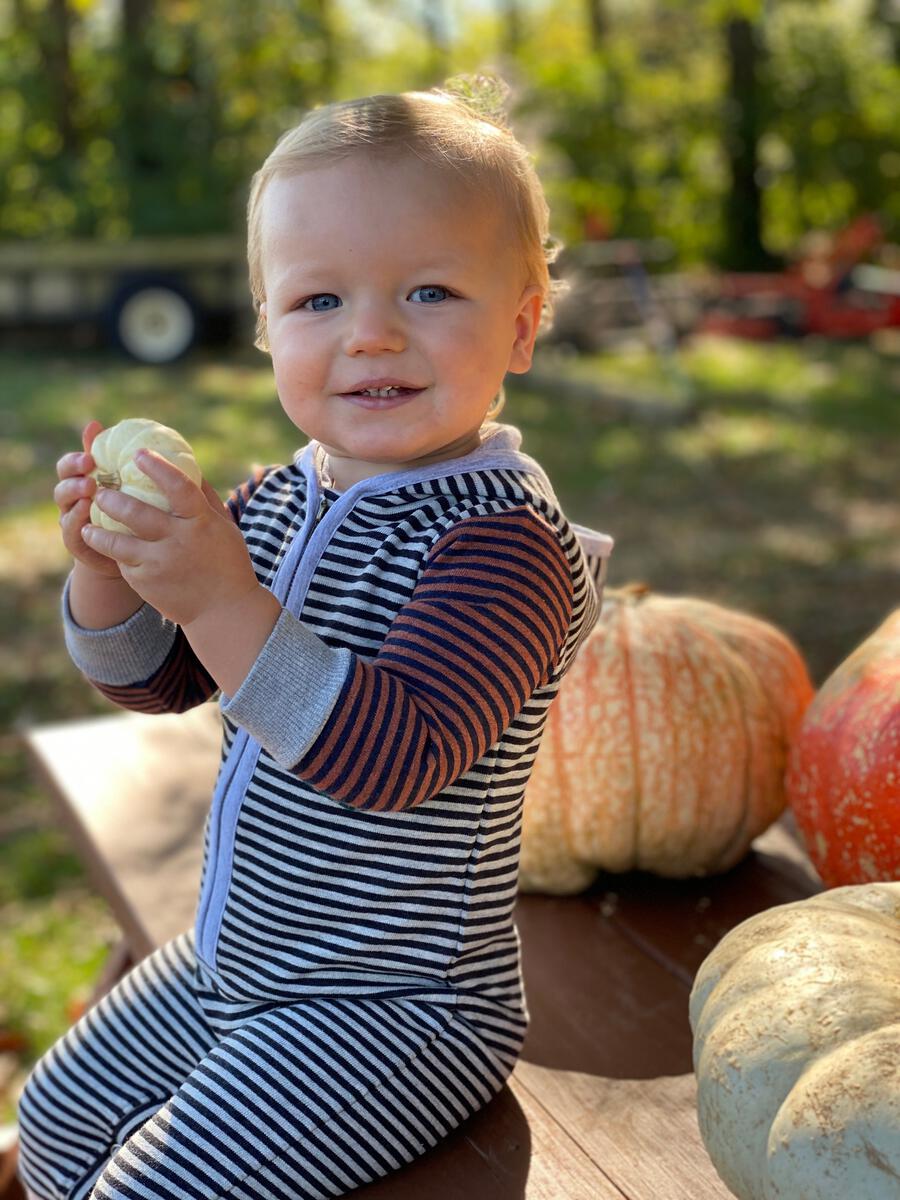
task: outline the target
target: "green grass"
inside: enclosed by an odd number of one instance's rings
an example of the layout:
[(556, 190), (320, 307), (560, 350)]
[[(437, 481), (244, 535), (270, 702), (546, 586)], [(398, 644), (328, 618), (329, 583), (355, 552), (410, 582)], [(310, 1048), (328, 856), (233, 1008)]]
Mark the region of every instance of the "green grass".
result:
[[(510, 376), (503, 418), (523, 430), (523, 448), (544, 465), (570, 518), (616, 536), (610, 586), (641, 579), (660, 592), (693, 594), (757, 613), (785, 629), (802, 649), (817, 683), (896, 605), (900, 580), (900, 518), (895, 489), (900, 451), (899, 360), (863, 347), (812, 344), (754, 345), (708, 339), (663, 359), (640, 348), (577, 360), (541, 351), (541, 374), (574, 376), (596, 388), (596, 398), (561, 399), (551, 386), (538, 392), (526, 377)], [(79, 445), (80, 428), (93, 416), (108, 424), (127, 415), (151, 416), (177, 428), (191, 441), (208, 478), (222, 492), (246, 477), (253, 462), (285, 461), (302, 441), (276, 403), (270, 368), (263, 356), (236, 354), (224, 361), (206, 353), (168, 370), (138, 367), (101, 355), (33, 357), (2, 353), (5, 439), (0, 444), (0, 708), (5, 731), (0, 740), (0, 1036), (0, 1124), (13, 1118), (13, 1098), (30, 1064), (63, 1032), (86, 996), (117, 933), (102, 901), (94, 894), (26, 760), (16, 732), (34, 724), (110, 710), (73, 668), (62, 644), (57, 605), (68, 562), (58, 536), (52, 495), (57, 457)], [(679, 427), (611, 419), (603, 395), (631, 390), (642, 396), (696, 403), (695, 419)]]

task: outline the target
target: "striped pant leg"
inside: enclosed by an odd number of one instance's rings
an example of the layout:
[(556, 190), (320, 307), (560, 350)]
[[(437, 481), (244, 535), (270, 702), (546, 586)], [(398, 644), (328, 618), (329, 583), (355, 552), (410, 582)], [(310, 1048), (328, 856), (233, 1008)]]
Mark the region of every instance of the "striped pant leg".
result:
[(147, 1121), (109, 1163), (91, 1196), (95, 1200), (316, 1200), (340, 1196), (419, 1157), (499, 1092), (514, 1064), (488, 1047), (475, 1028), (455, 1010), (413, 1001), (325, 999), (279, 1007), (252, 1017), (221, 1039), (164, 1107)]
[(197, 1000), (192, 930), (165, 944), (133, 969), (50, 1048), (35, 1065), (26, 1082), (19, 1103), (19, 1172), (23, 1183), (42, 1200), (85, 1200), (111, 1155), (168, 1100), (217, 1040)]

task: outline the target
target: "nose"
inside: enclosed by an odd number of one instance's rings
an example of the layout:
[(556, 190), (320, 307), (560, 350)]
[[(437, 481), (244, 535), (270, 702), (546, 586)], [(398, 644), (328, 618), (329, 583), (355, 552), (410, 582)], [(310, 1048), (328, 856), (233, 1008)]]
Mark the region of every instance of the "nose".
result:
[(406, 336), (400, 316), (393, 306), (384, 302), (373, 301), (358, 304), (350, 315), (345, 341), (345, 351), (348, 355), (380, 353), (386, 351), (402, 351), (406, 345)]

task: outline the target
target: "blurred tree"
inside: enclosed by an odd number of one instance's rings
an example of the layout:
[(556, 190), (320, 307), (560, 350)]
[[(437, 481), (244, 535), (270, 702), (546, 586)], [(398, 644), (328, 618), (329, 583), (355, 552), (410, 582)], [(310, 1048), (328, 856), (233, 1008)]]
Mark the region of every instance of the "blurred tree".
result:
[(523, 36), (523, 20), (519, 0), (501, 0), (500, 11), (503, 33), (502, 45), (503, 53), (508, 56), (514, 57), (518, 54), (522, 44)]
[(722, 147), (720, 111), (724, 81), (721, 55), (715, 41), (716, 28), (698, 0), (674, 6), (652, 0), (636, 0), (635, 5), (610, 7), (599, 45), (591, 11), (581, 3), (576, 11), (564, 0), (557, 0), (551, 21), (545, 21), (519, 57), (527, 79), (520, 111), (538, 128), (558, 230), (566, 242), (580, 240), (586, 227), (626, 238), (668, 237), (684, 258), (705, 260), (719, 251), (727, 166)]
[(79, 141), (73, 120), (76, 98), (76, 90), (72, 67), (70, 48), (72, 32), (72, 19), (66, 0), (48, 0), (48, 11), (50, 20), (41, 24), (38, 33), (38, 41), (51, 92), (54, 118), (60, 133), (62, 154), (72, 156), (79, 150)]
[(591, 0), (551, 0), (517, 58), (525, 76), (520, 111), (538, 130), (560, 231), (566, 240), (579, 240), (585, 228), (627, 238), (668, 237), (682, 261), (713, 259), (735, 269), (765, 269), (790, 250), (810, 228), (837, 228), (865, 211), (878, 212), (889, 236), (900, 237), (900, 154), (896, 98), (900, 90), (894, 35), (900, 15), (898, 0), (871, 0), (872, 9), (840, 0), (683, 0), (677, 7), (664, 0), (607, 1), (600, 39)]
[(749, 271), (770, 269), (773, 265), (772, 256), (765, 250), (762, 240), (762, 192), (759, 180), (758, 165), (759, 140), (764, 118), (760, 82), (762, 52), (757, 24), (746, 16), (727, 16), (723, 24), (727, 61), (728, 90), (722, 106), (724, 125), (724, 143), (731, 185), (726, 191), (723, 216), (724, 232), (720, 263), (729, 269)]
[(281, 1), (261, 8), (254, 0), (220, 0), (214, 18), (200, 0), (120, 0), (113, 6), (94, 0), (14, 0), (10, 33), (0, 52), (0, 236), (42, 237), (68, 235), (115, 237), (143, 234), (214, 232), (239, 229), (248, 176), (279, 134), (302, 110), (337, 91), (340, 57), (338, 25), (332, 0)]
[(862, 212), (878, 213), (888, 236), (900, 237), (900, 127), (897, 120), (900, 73), (891, 36), (882, 23), (839, 3), (816, 3), (782, 0), (767, 18), (769, 113), (761, 148), (764, 194), (764, 218), (769, 244), (774, 251), (788, 250), (807, 229), (837, 229)]
[(900, 235), (898, 0), (652, 0), (504, 0), (475, 5), (461, 0), (219, 0), (213, 8), (197, 0), (11, 0), (0, 11), (0, 237), (126, 236), (139, 233), (193, 233), (240, 229), (249, 177), (280, 133), (316, 103), (372, 91), (433, 86), (454, 73), (490, 68), (493, 53), (517, 88), (516, 126), (528, 131), (551, 197), (557, 230), (569, 242), (590, 236), (667, 237), (682, 261), (717, 259), (734, 266), (764, 266), (766, 254), (784, 254), (809, 227), (839, 227), (861, 211), (878, 212), (890, 237)]
[(320, 59), (321, 70), (319, 80), (318, 92), (324, 103), (334, 99), (339, 67), (339, 49), (335, 27), (335, 20), (332, 8), (332, 0), (314, 0), (313, 9), (314, 18), (318, 28), (318, 34), (322, 52)]
[(875, 23), (883, 26), (887, 33), (893, 49), (893, 58), (895, 63), (900, 64), (900, 3), (896, 0), (873, 0), (872, 11), (872, 18)]
[(608, 27), (608, 21), (605, 0), (586, 0), (588, 25), (590, 33), (591, 46), (595, 51), (601, 49)]
[(449, 71), (450, 50), (447, 26), (447, 19), (443, 0), (422, 0), (423, 5), (422, 12), (423, 23), (429, 49), (431, 69), (437, 77)]

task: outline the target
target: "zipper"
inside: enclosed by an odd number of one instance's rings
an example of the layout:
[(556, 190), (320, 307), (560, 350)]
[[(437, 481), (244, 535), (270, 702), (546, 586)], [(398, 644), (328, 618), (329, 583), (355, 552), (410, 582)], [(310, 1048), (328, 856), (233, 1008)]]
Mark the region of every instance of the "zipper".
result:
[[(213, 912), (217, 878), (221, 868), (221, 846), (226, 804), (233, 780), (244, 752), (244, 747), (249, 738), (245, 730), (237, 729), (233, 743), (242, 742), (240, 748), (234, 743), (228, 761), (234, 756), (234, 763), (227, 779), (223, 779), (214, 796), (219, 801), (211, 815), (211, 823), (208, 862), (208, 878), (204, 879), (198, 903), (198, 914), (195, 924), (195, 951), (205, 962), (209, 970), (214, 971), (219, 928), (209, 929), (214, 922)], [(316, 514), (301, 535), (303, 539), (303, 546), (292, 576), (292, 582), (301, 558), (313, 534), (326, 512), (328, 501), (323, 491), (320, 495)], [(224, 901), (217, 908), (224, 909)]]

